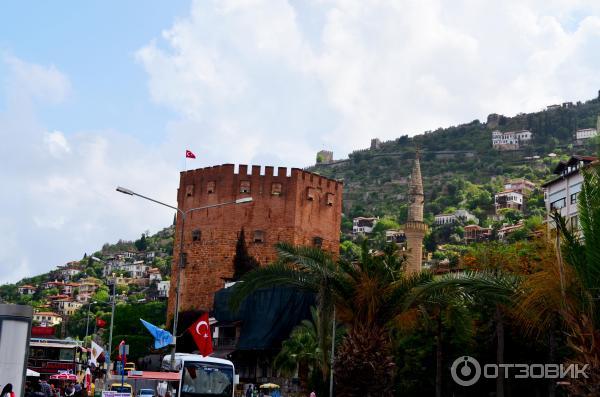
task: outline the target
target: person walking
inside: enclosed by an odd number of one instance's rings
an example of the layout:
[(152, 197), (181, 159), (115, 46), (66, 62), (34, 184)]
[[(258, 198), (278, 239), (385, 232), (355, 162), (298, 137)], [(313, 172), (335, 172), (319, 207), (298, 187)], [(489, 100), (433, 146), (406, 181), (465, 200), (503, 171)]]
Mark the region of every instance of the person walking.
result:
[(82, 387), (80, 383), (78, 381), (74, 386), (74, 397), (82, 397)]
[(42, 393), (47, 397), (53, 397), (52, 391), (51, 387), (45, 379), (42, 379), (40, 382), (40, 388)]
[(15, 397), (15, 395), (13, 391), (13, 387), (11, 383), (7, 383), (3, 388), (1, 393), (0, 396), (1, 397)]

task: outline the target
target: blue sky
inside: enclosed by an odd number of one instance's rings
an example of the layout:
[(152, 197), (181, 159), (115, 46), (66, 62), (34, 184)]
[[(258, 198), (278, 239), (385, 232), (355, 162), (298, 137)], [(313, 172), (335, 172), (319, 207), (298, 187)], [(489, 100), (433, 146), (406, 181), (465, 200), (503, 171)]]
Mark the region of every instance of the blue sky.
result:
[[(335, 159), (368, 146), (371, 138), (390, 139), (478, 119), (484, 120), (489, 113), (514, 114), (542, 109), (549, 104), (595, 98), (600, 85), (600, 3), (594, 0), (419, 1), (405, 0), (157, 0), (149, 1), (102, 1), (6, 2), (0, 8), (0, 179), (6, 188), (0, 198), (0, 284), (45, 271), (99, 249), (103, 243), (136, 238), (145, 230), (156, 231), (172, 222), (172, 212), (113, 192), (118, 184), (173, 203), (185, 149), (192, 149), (199, 157), (189, 168), (228, 163), (303, 167), (313, 163), (318, 149), (333, 149)], [(410, 170), (397, 170), (401, 176)]]
[[(8, 2), (2, 5), (0, 16), (0, 51), (16, 56), (23, 60), (44, 65), (53, 65), (69, 77), (73, 90), (71, 97), (60, 106), (41, 109), (38, 115), (45, 124), (57, 126), (67, 134), (73, 131), (95, 128), (120, 128), (149, 142), (160, 141), (171, 112), (166, 108), (155, 105), (148, 100), (147, 81), (141, 65), (135, 59), (135, 52), (150, 40), (159, 36), (162, 29), (169, 26), (179, 17), (185, 16), (189, 9), (190, 2), (178, 0), (166, 1), (151, 0), (147, 1), (33, 2)], [(0, 75), (7, 76), (5, 65), (0, 64)]]

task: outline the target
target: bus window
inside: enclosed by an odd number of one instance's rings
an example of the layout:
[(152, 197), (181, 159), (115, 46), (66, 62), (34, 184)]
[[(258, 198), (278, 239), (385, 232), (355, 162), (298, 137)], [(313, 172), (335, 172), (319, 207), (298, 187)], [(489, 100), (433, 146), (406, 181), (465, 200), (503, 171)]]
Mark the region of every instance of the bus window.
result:
[(75, 350), (70, 348), (66, 349), (65, 348), (61, 348), (60, 351), (59, 361), (73, 361), (75, 357)]
[(181, 393), (182, 397), (217, 396), (231, 396), (233, 392), (233, 367), (221, 364), (213, 363), (185, 362), (184, 367), (182, 380)]

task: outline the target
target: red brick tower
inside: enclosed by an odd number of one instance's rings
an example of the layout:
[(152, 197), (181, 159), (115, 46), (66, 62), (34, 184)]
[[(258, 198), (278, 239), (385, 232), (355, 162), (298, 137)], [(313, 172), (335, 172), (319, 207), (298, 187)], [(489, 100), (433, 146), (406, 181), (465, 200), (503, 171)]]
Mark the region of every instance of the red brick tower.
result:
[[(191, 310), (209, 310), (213, 304), (213, 294), (224, 286), (224, 279), (233, 277), (233, 260), (238, 234), (243, 226), (249, 251), (263, 266), (276, 258), (275, 242), (285, 241), (298, 245), (318, 245), (333, 253), (338, 253), (342, 203), (342, 183), (295, 168), (291, 169), (291, 176), (287, 175), (287, 168), (279, 167), (275, 176), (273, 167), (266, 166), (262, 175), (260, 166), (253, 166), (250, 173), (246, 165), (239, 165), (239, 172), (235, 174), (233, 163), (181, 172), (177, 206), (183, 210), (231, 201), (246, 197), (252, 197), (253, 201), (245, 204), (231, 205), (191, 212), (186, 219), (184, 230), (184, 251), (187, 255), (187, 265), (182, 271), (180, 305), (180, 311)], [(174, 308), (181, 227), (181, 220), (178, 216), (176, 225), (171, 285), (168, 310), (168, 319), (172, 318)]]

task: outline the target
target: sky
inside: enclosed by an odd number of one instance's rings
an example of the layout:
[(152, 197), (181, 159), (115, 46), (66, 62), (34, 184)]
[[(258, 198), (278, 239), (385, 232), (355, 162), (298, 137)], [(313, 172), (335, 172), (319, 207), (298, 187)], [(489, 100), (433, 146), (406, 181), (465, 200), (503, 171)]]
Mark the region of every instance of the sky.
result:
[[(317, 150), (333, 149), (335, 158), (343, 158), (353, 150), (368, 147), (371, 138), (389, 139), (484, 118), (490, 113), (512, 114), (539, 110), (552, 103), (596, 98), (600, 85), (600, 3), (594, 0), (507, 0), (503, 1), (457, 0), (204, 0), (70, 1), (38, 2), (24, 1), (0, 4), (0, 283), (11, 282), (46, 271), (99, 249), (104, 243), (136, 239), (145, 231), (155, 232), (173, 221), (172, 211), (114, 191), (120, 185), (173, 204), (181, 169), (227, 163), (301, 167), (313, 164)], [(184, 163), (185, 149), (195, 152), (198, 159)]]

